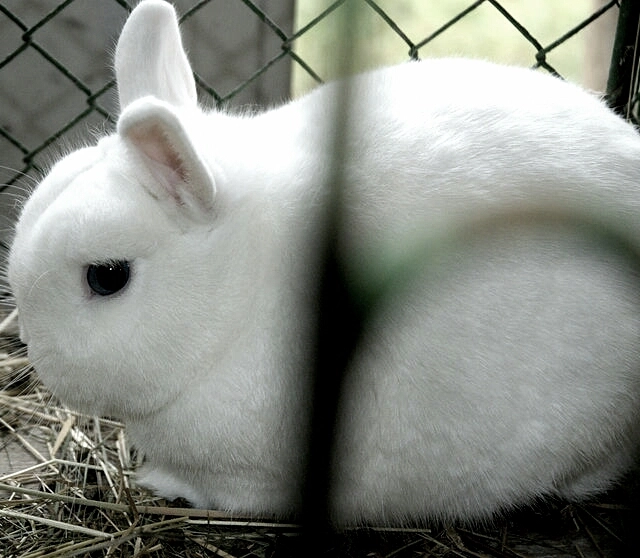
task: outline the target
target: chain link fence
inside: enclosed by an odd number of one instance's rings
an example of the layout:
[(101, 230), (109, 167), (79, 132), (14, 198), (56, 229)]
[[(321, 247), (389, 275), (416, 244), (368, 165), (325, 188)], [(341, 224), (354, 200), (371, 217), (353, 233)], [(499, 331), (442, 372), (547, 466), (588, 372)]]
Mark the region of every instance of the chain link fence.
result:
[[(615, 107), (632, 119), (637, 110), (636, 57), (634, 47), (638, 25), (638, 8), (633, 0), (580, 0), (570, 3), (506, 0), (453, 0), (445, 2), (402, 0), (175, 0), (195, 72), (200, 100), (208, 106), (268, 105), (280, 102), (292, 92), (298, 93), (335, 76), (330, 61), (339, 60), (348, 52), (359, 59), (350, 61), (353, 71), (378, 64), (441, 55), (443, 38), (450, 37), (451, 53), (494, 57), (511, 62), (513, 52), (519, 52), (518, 62), (571, 79), (580, 79), (567, 65), (563, 53), (583, 49), (578, 65), (601, 75), (599, 84), (587, 84), (604, 91), (604, 76), (609, 75), (608, 91)], [(123, 0), (0, 0), (0, 261), (4, 261), (19, 200), (59, 154), (92, 138), (90, 131), (100, 134), (112, 129), (117, 111), (116, 88), (111, 69), (113, 49), (120, 29), (135, 2)], [(336, 37), (337, 19), (355, 5), (357, 26), (349, 29), (349, 37)], [(477, 49), (501, 35), (511, 35), (509, 46), (499, 45), (488, 56)], [(615, 63), (609, 68), (616, 23), (620, 20)], [(474, 29), (490, 30), (477, 42), (470, 41)], [(568, 6), (572, 9), (563, 18), (555, 17)]]
[[(3, 37), (0, 55), (0, 98), (4, 108), (0, 121), (0, 136), (2, 144), (1, 190), (6, 190), (26, 173), (43, 171), (51, 158), (51, 147), (70, 143), (88, 128), (108, 129), (113, 123), (115, 108), (115, 84), (110, 73), (110, 55), (117, 30), (134, 3), (121, 0), (80, 0), (19, 2), (15, 1), (0, 2), (0, 33)], [(585, 2), (581, 18), (552, 40), (541, 38), (517, 12), (519, 2), (480, 0), (470, 3), (435, 27), (427, 9), (422, 35), (414, 36), (403, 30), (408, 24), (402, 10), (396, 9), (404, 3), (367, 0), (341, 0), (317, 3), (317, 13), (307, 21), (301, 21), (295, 31), (270, 7), (278, 3), (252, 0), (200, 1), (176, 1), (188, 34), (192, 23), (201, 22), (199, 32), (209, 32), (202, 40), (211, 44), (210, 59), (225, 55), (215, 48), (215, 29), (212, 22), (220, 21), (231, 3), (240, 6), (248, 26), (252, 19), (260, 22), (259, 33), (269, 35), (275, 45), (255, 64), (249, 75), (237, 76), (237, 82), (223, 91), (205, 67), (196, 67), (200, 95), (205, 103), (219, 105), (231, 103), (281, 64), (292, 64), (318, 84), (327, 77), (298, 51), (297, 45), (306, 36), (331, 23), (348, 2), (357, 2), (387, 27), (404, 49), (406, 58), (429, 56), (431, 47), (441, 36), (450, 33), (480, 10), (490, 11), (491, 20), (498, 30), (506, 22), (519, 34), (530, 50), (530, 65), (563, 75), (563, 69), (555, 66), (554, 55), (566, 43), (608, 14), (617, 12), (619, 3), (613, 0), (601, 4)], [(89, 53), (90, 61), (77, 62), (81, 58), (69, 55), (74, 51)], [(61, 106), (71, 104), (75, 107), (63, 118)], [(610, 58), (610, 48), (605, 39), (602, 50)], [(325, 52), (323, 57), (330, 58), (340, 54)], [(90, 20), (79, 20), (82, 13)], [(258, 99), (269, 103), (274, 99)]]

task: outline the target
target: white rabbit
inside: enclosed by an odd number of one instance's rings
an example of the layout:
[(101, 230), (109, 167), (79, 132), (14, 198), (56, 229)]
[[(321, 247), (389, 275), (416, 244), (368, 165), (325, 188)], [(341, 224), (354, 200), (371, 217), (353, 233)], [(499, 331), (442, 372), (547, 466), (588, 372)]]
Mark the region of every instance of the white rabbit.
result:
[[(539, 72), (459, 59), (412, 62), (323, 86), (299, 100), (256, 115), (201, 110), (173, 8), (161, 0), (145, 0), (133, 11), (120, 36), (115, 63), (121, 110), (116, 133), (63, 158), (37, 187), (23, 208), (10, 254), (9, 277), (19, 310), (22, 337), (41, 379), (65, 402), (85, 412), (118, 416), (148, 460), (141, 480), (166, 497), (184, 496), (196, 506), (221, 508), (241, 513), (288, 515), (298, 511), (309, 397), (307, 387), (323, 211), (331, 181), (341, 177), (344, 201), (341, 252), (357, 292), (411, 264), (414, 269), (377, 305), (350, 367), (341, 404), (331, 499), (334, 520), (343, 523), (401, 522), (426, 518), (480, 520), (549, 495), (581, 500), (609, 487), (631, 466), (640, 438), (640, 266), (633, 253), (640, 244), (640, 138), (633, 128), (580, 88)], [(585, 217), (564, 223), (538, 207)], [(505, 222), (485, 216), (512, 214)], [(421, 246), (432, 247), (423, 264)]]

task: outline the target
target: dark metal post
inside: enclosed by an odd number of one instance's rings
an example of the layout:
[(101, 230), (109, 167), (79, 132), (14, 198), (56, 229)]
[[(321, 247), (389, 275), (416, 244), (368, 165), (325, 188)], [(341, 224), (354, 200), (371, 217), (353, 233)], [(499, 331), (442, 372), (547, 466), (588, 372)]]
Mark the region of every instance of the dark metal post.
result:
[(638, 35), (640, 20), (640, 2), (636, 0), (620, 0), (619, 15), (607, 84), (606, 98), (610, 107), (626, 117), (630, 116), (638, 68)]

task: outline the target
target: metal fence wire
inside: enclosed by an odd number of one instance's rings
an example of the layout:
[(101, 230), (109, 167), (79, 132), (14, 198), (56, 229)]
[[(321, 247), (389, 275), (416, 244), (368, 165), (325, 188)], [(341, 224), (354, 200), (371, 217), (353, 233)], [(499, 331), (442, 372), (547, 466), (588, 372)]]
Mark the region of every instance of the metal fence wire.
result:
[[(123, 21), (135, 3), (122, 0), (100, 0), (100, 7), (92, 0), (42, 0), (38, 2), (0, 1), (0, 33), (3, 37), (0, 55), (0, 100), (6, 108), (0, 116), (1, 168), (0, 193), (15, 184), (24, 173), (41, 172), (49, 163), (51, 147), (68, 143), (85, 128), (109, 127), (114, 121), (114, 82), (109, 72), (109, 59), (114, 37), (105, 36), (103, 16), (106, 3), (115, 6), (108, 12)], [(279, 48), (257, 64), (250, 75), (242, 77), (229, 91), (221, 91), (205, 75), (205, 69), (195, 68), (200, 97), (206, 102), (218, 105), (229, 103), (279, 63), (291, 63), (320, 83), (325, 77), (297, 52), (296, 45), (301, 38), (324, 24), (348, 2), (358, 2), (376, 14), (405, 46), (407, 59), (429, 55), (429, 48), (434, 40), (453, 29), (480, 8), (493, 10), (494, 19), (508, 22), (530, 46), (532, 66), (558, 74), (552, 55), (560, 46), (612, 10), (618, 10), (619, 1), (612, 0), (592, 9), (579, 21), (553, 40), (545, 42), (530, 30), (527, 22), (517, 18), (507, 1), (476, 0), (433, 30), (426, 21), (424, 36), (412, 37), (403, 30), (404, 20), (385, 11), (382, 0), (340, 0), (322, 3), (325, 9), (294, 31), (279, 23), (269, 7), (275, 3), (246, 0), (226, 0), (245, 6), (247, 18), (257, 18), (261, 23), (261, 31), (277, 41)], [(213, 0), (193, 1), (181, 10), (183, 24), (196, 19), (216, 17), (215, 11), (206, 11), (209, 5), (221, 10), (225, 7)], [(68, 50), (97, 50), (101, 57), (93, 56), (87, 68), (74, 65)], [(73, 27), (90, 26), (90, 31), (81, 36), (92, 40), (92, 45), (81, 45)], [(94, 7), (83, 12), (94, 21), (79, 21), (79, 7), (93, 3)], [(74, 108), (62, 118), (60, 107), (71, 103)], [(33, 118), (22, 118), (26, 112)]]

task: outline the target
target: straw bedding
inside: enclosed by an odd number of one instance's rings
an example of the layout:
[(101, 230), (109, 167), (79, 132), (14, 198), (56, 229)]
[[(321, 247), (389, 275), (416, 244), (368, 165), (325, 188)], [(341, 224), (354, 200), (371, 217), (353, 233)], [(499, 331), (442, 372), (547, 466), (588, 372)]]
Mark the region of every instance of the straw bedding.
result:
[[(90, 417), (73, 412), (55, 400), (36, 379), (16, 335), (13, 319), (0, 316), (0, 493), (0, 556), (30, 558), (71, 556), (166, 557), (218, 556), (224, 558), (290, 556), (318, 555), (319, 549), (307, 549), (303, 531), (294, 524), (233, 517), (219, 511), (190, 509), (185, 502), (165, 502), (135, 484), (135, 471), (143, 459), (129, 443), (124, 425), (108, 418)], [(626, 485), (595, 502), (579, 506), (553, 502), (504, 518), (489, 526), (434, 525), (429, 527), (398, 529), (353, 529), (327, 535), (325, 547), (319, 554), (349, 557), (562, 557), (599, 557), (639, 555), (636, 534), (640, 519), (634, 505), (639, 494), (637, 476), (632, 475)]]

